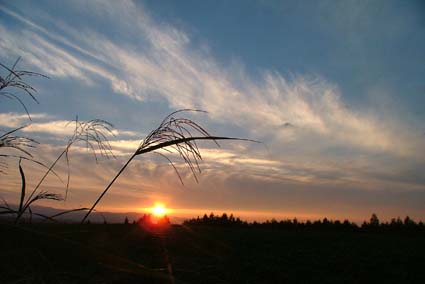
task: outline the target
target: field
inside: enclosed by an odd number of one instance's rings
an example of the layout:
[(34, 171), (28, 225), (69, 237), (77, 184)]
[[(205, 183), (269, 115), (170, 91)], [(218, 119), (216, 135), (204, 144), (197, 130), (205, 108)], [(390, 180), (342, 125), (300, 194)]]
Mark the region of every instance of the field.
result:
[(343, 283), (379, 282), (384, 283), (425, 283), (425, 250), (423, 233), (377, 232), (302, 231), (246, 227), (192, 226), (173, 225), (166, 231), (147, 231), (136, 225), (110, 224), (73, 225), (69, 224), (40, 224), (15, 226), (4, 224), (0, 226), (0, 249), (2, 260), (0, 264), (0, 283)]

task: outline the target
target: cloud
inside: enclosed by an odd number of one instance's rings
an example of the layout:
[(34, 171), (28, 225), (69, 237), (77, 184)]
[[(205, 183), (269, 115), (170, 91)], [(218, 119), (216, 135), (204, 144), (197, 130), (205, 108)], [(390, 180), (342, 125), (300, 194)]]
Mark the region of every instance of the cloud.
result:
[[(65, 140), (74, 134), (75, 128), (75, 121), (59, 120), (52, 120), (52, 116), (45, 113), (39, 113), (31, 114), (32, 121), (29, 121), (27, 114), (14, 113), (0, 113), (0, 127), (11, 128), (16, 128), (26, 126), (19, 131), (26, 133), (41, 134), (47, 134)], [(120, 140), (115, 137), (137, 137), (140, 139), (144, 138), (142, 134), (138, 132), (118, 129), (111, 129), (112, 135), (109, 136), (111, 146), (116, 148), (116, 154), (121, 155), (123, 150), (132, 150), (137, 148), (141, 140)]]
[[(27, 114), (9, 113), (0, 113), (0, 127), (5, 127), (14, 128), (21, 127), (21, 126), (29, 124), (28, 116)], [(44, 119), (49, 117), (49, 115), (45, 113), (34, 113), (36, 114), (31, 114), (31, 118), (34, 119)]]
[[(79, 32), (59, 20), (59, 25), (68, 37), (51, 32), (5, 7), (1, 9), (30, 27), (19, 31), (10, 31), (0, 26), (0, 31), (3, 35), (0, 44), (3, 49), (22, 54), (35, 66), (52, 76), (76, 78), (87, 84), (94, 84), (99, 77), (110, 82), (111, 89), (117, 93), (124, 94), (139, 100), (152, 100), (165, 99), (172, 108), (184, 108), (191, 107), (207, 110), (213, 119), (226, 123), (230, 122), (251, 131), (253, 136), (272, 137), (282, 140), (301, 141), (313, 136), (328, 143), (358, 147), (373, 151), (381, 151), (402, 156), (415, 154), (415, 149), (408, 139), (400, 139), (397, 130), (366, 111), (355, 111), (346, 107), (337, 86), (317, 76), (294, 76), (288, 79), (275, 72), (265, 71), (260, 78), (252, 79), (239, 66), (224, 67), (205, 51), (192, 48), (189, 35), (166, 24), (156, 22), (142, 9), (129, 1), (118, 4), (100, 2), (93, 6), (94, 16), (108, 18), (117, 25), (117, 29), (130, 28), (129, 33), (137, 33), (144, 43), (140, 49), (137, 42), (115, 43), (96, 31), (87, 29)], [(284, 125), (294, 125), (293, 129), (288, 130)], [(120, 14), (120, 23), (113, 20)]]
[[(227, 180), (232, 178), (232, 174), (251, 175), (261, 181), (273, 182), (276, 186), (284, 184), (320, 184), (357, 185), (362, 188), (379, 187), (388, 187), (387, 178), (391, 176), (401, 183), (400, 188), (404, 189), (414, 184), (423, 188), (423, 183), (416, 178), (418, 171), (417, 165), (421, 165), (425, 159), (421, 151), (425, 146), (422, 138), (398, 116), (390, 113), (374, 113), (374, 109), (367, 106), (352, 108), (346, 106), (343, 95), (336, 84), (318, 75), (283, 75), (271, 70), (264, 70), (254, 77), (244, 70), (243, 66), (221, 62), (208, 52), (193, 43), (189, 34), (170, 25), (155, 20), (139, 5), (130, 1), (112, 2), (89, 2), (85, 4), (93, 21), (115, 31), (113, 36), (75, 21), (81, 17), (87, 17), (88, 12), (82, 13), (78, 7), (82, 3), (77, 1), (67, 4), (73, 16), (71, 24), (52, 15), (44, 15), (44, 21), (51, 25), (43, 25), (31, 20), (29, 15), (16, 12), (4, 7), (0, 9), (24, 24), (21, 28), (7, 28), (0, 24), (0, 56), (22, 55), (25, 61), (52, 77), (76, 79), (90, 88), (108, 83), (112, 91), (145, 103), (166, 102), (172, 109), (185, 108), (198, 108), (208, 111), (212, 122), (237, 129), (248, 136), (265, 142), (270, 149), (268, 152), (250, 145), (235, 152), (227, 148), (218, 150), (203, 149), (206, 171), (203, 175), (205, 180)], [(68, 136), (72, 128), (66, 126), (62, 119), (34, 123), (24, 131)], [(137, 132), (118, 131), (119, 137), (111, 143), (118, 153), (127, 154), (139, 143)], [(161, 171), (151, 164), (145, 164), (139, 170), (149, 169), (148, 182), (152, 188), (155, 181), (174, 175), (173, 170)], [(16, 118), (1, 116), (0, 121), (5, 125), (17, 122)], [(411, 173), (412, 179), (404, 179), (405, 172)], [(405, 159), (415, 161), (399, 166)], [(119, 135), (127, 135), (134, 138), (126, 139)]]

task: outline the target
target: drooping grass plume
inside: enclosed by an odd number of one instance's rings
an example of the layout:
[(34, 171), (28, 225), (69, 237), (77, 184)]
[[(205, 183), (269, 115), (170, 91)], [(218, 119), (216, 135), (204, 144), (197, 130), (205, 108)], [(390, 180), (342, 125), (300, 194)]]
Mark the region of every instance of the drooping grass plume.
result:
[[(47, 168), (43, 163), (36, 160), (30, 152), (28, 148), (34, 148), (38, 142), (33, 139), (16, 135), (16, 132), (22, 129), (27, 126), (23, 126), (9, 131), (0, 136), (0, 150), (6, 149), (10, 149), (18, 151), (17, 155), (9, 153), (11, 151), (4, 153), (0, 153), (0, 158), (4, 159), (7, 158), (19, 158), (18, 166), (21, 179), (21, 189), (19, 202), (19, 206), (17, 210), (12, 209), (3, 199), (4, 206), (3, 209), (7, 209), (3, 213), (9, 212), (17, 215), (17, 216), (21, 216), (25, 210), (24, 209), (24, 201), (26, 193), (26, 180), (24, 171), (21, 162), (25, 160), (32, 162)], [(37, 200), (42, 199), (54, 199), (52, 194), (43, 193), (45, 194), (36, 197), (31, 203)], [(1, 168), (3, 169), (7, 168), (7, 163), (1, 160)], [(5, 174), (1, 170), (0, 173)], [(55, 172), (52, 173), (57, 176)]]
[(0, 136), (0, 148), (10, 148), (15, 149), (30, 157), (32, 157), (32, 155), (24, 148), (34, 148), (34, 144), (38, 144), (38, 142), (30, 138), (15, 135), (16, 132), (26, 127), (27, 126), (22, 126), (18, 128), (16, 128), (7, 132)]
[[(73, 135), (69, 139), (65, 148), (48, 168), (37, 184), (29, 195), (21, 210), (17, 216), (16, 221), (17, 222), (29, 207), (32, 203), (40, 199), (62, 200), (66, 200), (70, 182), (70, 159), (69, 154), (72, 147), (76, 143), (81, 142), (92, 152), (96, 161), (98, 161), (98, 154), (99, 154), (108, 158), (113, 156), (112, 150), (107, 136), (114, 136), (112, 131), (113, 125), (106, 121), (98, 119), (87, 121), (81, 121), (77, 118), (71, 122), (75, 124)], [(39, 192), (39, 189), (49, 174), (53, 172), (54, 168), (61, 159), (64, 156), (67, 164), (67, 178), (65, 194), (64, 198), (56, 196), (57, 198), (51, 195), (41, 194), (46, 192)]]
[(217, 140), (233, 140), (257, 142), (253, 140), (230, 137), (216, 136), (212, 136), (202, 127), (197, 123), (190, 119), (182, 117), (174, 117), (185, 112), (205, 112), (200, 110), (184, 109), (173, 112), (165, 117), (158, 127), (149, 133), (145, 139), (141, 141), (139, 146), (134, 153), (118, 172), (101, 194), (84, 217), (81, 223), (84, 223), (92, 211), (122, 173), (136, 156), (151, 152), (157, 153), (166, 158), (174, 168), (181, 182), (183, 182), (181, 177), (177, 169), (171, 161), (165, 154), (156, 151), (161, 149), (169, 153), (177, 153), (184, 161), (191, 171), (197, 181), (197, 173), (201, 172), (199, 162), (202, 158), (201, 154), (196, 141), (203, 140), (209, 140), (215, 142), (218, 147)]
[[(16, 101), (23, 107), (29, 118), (31, 121), (31, 117), (25, 104), (19, 95), (23, 92), (27, 96), (37, 103), (39, 102), (34, 95), (37, 90), (25, 81), (28, 77), (40, 77), (49, 78), (41, 73), (22, 70), (17, 70), (16, 68), (21, 58), (19, 56), (11, 68), (1, 63), (0, 64), (0, 70), (3, 69), (7, 71), (7, 74), (3, 77), (0, 73), (0, 98), (8, 98)], [(12, 148), (20, 151), (22, 155), (17, 155), (0, 153), (0, 158), (10, 158), (15, 157), (32, 161), (41, 164), (32, 158), (32, 155), (28, 152), (26, 148), (33, 148), (37, 143), (35, 140), (25, 137), (16, 136), (14, 133), (27, 126), (22, 126), (17, 128), (16, 128), (9, 131), (0, 136), (0, 150), (7, 148)], [(5, 173), (4, 169), (7, 168), (7, 164), (3, 159), (0, 163), (0, 175)]]
[[(16, 132), (28, 126), (21, 126), (21, 127), (13, 129), (5, 133), (0, 136), (0, 174), (6, 174), (5, 170), (9, 165), (3, 160), (9, 158), (15, 158), (21, 160), (26, 160), (34, 163), (42, 167), (46, 167), (43, 163), (36, 160), (33, 156), (29, 151), (30, 149), (35, 148), (36, 145), (39, 144), (36, 140), (30, 138), (17, 135)], [(19, 153), (15, 154), (9, 150), (15, 150)], [(4, 153), (3, 150), (8, 150)]]
[[(16, 128), (9, 131), (0, 136), (0, 150), (7, 149), (17, 150), (19, 154), (14, 154), (9, 151), (0, 153), (0, 158), (15, 158), (19, 159), (18, 166), (21, 179), (21, 192), (19, 202), (19, 207), (16, 209), (11, 208), (5, 200), (3, 200), (4, 206), (0, 206), (1, 211), (0, 214), (16, 214), (15, 224), (16, 224), (24, 213), (29, 212), (31, 221), (33, 215), (45, 218), (51, 220), (55, 217), (77, 211), (88, 210), (87, 208), (81, 208), (64, 211), (51, 217), (32, 212), (31, 205), (38, 200), (53, 200), (58, 201), (66, 199), (69, 187), (70, 178), (69, 157), (69, 151), (74, 143), (81, 142), (85, 143), (87, 148), (92, 150), (92, 151), (97, 162), (97, 151), (103, 156), (109, 157), (113, 156), (111, 147), (108, 140), (107, 136), (112, 135), (112, 125), (106, 121), (97, 119), (88, 121), (79, 121), (77, 116), (75, 120), (75, 129), (65, 148), (55, 161), (49, 167), (33, 158), (32, 154), (27, 150), (34, 147), (38, 142), (30, 138), (18, 136), (15, 133), (28, 126), (27, 125)], [(34, 94), (37, 90), (25, 81), (29, 77), (48, 77), (39, 73), (16, 69), (21, 58), (19, 57), (10, 68), (0, 62), (0, 68), (8, 72), (5, 76), (0, 76), (0, 97), (11, 99), (16, 101), (23, 107), (30, 120), (32, 119), (24, 102), (20, 96), (20, 92), (29, 97), (38, 104), (39, 103)], [(65, 155), (67, 166), (67, 180), (66, 185), (65, 198), (58, 194), (52, 193), (38, 190), (48, 175), (51, 173), (60, 178), (54, 170), (57, 162)], [(46, 168), (46, 172), (29, 195), (27, 198), (26, 194), (26, 188), (27, 184), (25, 174), (22, 163), (22, 160), (33, 162)], [(5, 161), (0, 160), (0, 174), (5, 174), (5, 170), (8, 165)]]
[(6, 88), (23, 92), (23, 93), (29, 97), (38, 104), (39, 102), (33, 94), (37, 92), (35, 88), (28, 84), (25, 80), (28, 77), (41, 77), (48, 78), (48, 77), (40, 73), (22, 70), (16, 70), (16, 66), (17, 66), (21, 58), (19, 57), (15, 62), (11, 68), (8, 67), (1, 63), (0, 62), (0, 66), (8, 72), (6, 76), (4, 77), (0, 75), (0, 97), (2, 97), (17, 101), (24, 109), (28, 116), (31, 121), (31, 117), (28, 110), (26, 106), (20, 97), (16, 94), (6, 89)]
[[(9, 91), (9, 89), (22, 91), (34, 101), (38, 104), (38, 102), (34, 94), (37, 90), (23, 80), (28, 77), (37, 76), (48, 78), (48, 77), (42, 74), (34, 72), (19, 70), (15, 69), (20, 60), (20, 56), (15, 62), (11, 68), (8, 67), (1, 63), (0, 62), (0, 67), (7, 71), (9, 73), (4, 77), (0, 75), (0, 98), (2, 97), (12, 99), (18, 101), (27, 113), (29, 119), (31, 120), (27, 107), (18, 95)], [(15, 158), (27, 160), (43, 166), (44, 164), (32, 158), (32, 154), (27, 150), (30, 148), (34, 148), (38, 142), (33, 139), (27, 137), (17, 136), (15, 133), (29, 125), (25, 125), (11, 130), (5, 133), (0, 136), (0, 151), (6, 148), (16, 150), (21, 153), (17, 155), (9, 153), (0, 153), (0, 158)], [(0, 174), (5, 174), (5, 170), (8, 165), (4, 160), (0, 160)]]
[(34, 144), (38, 144), (38, 142), (33, 139), (25, 137), (20, 136), (16, 136), (15, 133), (16, 132), (27, 126), (22, 126), (17, 128), (16, 128), (9, 131), (0, 136), (0, 148), (10, 148), (15, 149), (21, 152), (30, 157), (32, 157), (32, 155), (24, 148), (34, 148)]

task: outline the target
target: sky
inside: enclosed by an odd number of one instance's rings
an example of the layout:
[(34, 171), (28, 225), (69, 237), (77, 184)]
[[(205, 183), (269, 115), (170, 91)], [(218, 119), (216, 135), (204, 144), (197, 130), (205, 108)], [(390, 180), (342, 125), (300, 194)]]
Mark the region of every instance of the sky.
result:
[[(142, 211), (157, 202), (165, 204), (175, 216), (193, 216), (214, 211), (232, 213), (249, 219), (284, 218), (315, 219), (323, 217), (363, 221), (375, 213), (382, 219), (408, 215), (417, 220), (425, 220), (425, 52), (425, 4), (421, 1), (121, 1), (19, 1), (0, 1), (0, 63), (11, 67), (20, 56), (18, 68), (42, 73), (50, 78), (31, 77), (27, 80), (37, 91), (38, 104), (17, 91), (31, 114), (31, 121), (18, 102), (0, 98), (0, 128), (3, 132), (26, 124), (19, 134), (41, 142), (32, 152), (39, 161), (50, 165), (64, 148), (73, 130), (72, 124), (66, 123), (78, 116), (79, 120), (103, 119), (114, 124), (114, 136), (109, 137), (116, 159), (100, 158), (97, 164), (83, 143), (74, 146), (70, 153), (71, 182), (66, 201), (47, 201), (41, 204), (58, 208), (88, 207), (139, 145), (140, 141), (172, 111), (189, 108), (204, 110), (208, 113), (185, 113), (180, 115), (193, 119), (214, 135), (248, 138), (263, 142), (222, 142), (219, 149), (214, 143), (199, 142), (203, 159), (197, 181), (176, 154), (168, 155), (182, 175), (184, 186), (166, 159), (156, 155), (139, 156), (125, 171), (98, 206), (99, 210), (119, 212)], [(20, 186), (17, 161), (9, 159), (7, 173), (0, 175), (0, 194), (9, 204), (18, 199)], [(56, 169), (62, 181), (51, 175), (44, 184), (43, 190), (65, 194), (66, 160), (61, 160)], [(29, 187), (34, 186), (43, 173), (43, 169), (33, 163), (23, 162)]]

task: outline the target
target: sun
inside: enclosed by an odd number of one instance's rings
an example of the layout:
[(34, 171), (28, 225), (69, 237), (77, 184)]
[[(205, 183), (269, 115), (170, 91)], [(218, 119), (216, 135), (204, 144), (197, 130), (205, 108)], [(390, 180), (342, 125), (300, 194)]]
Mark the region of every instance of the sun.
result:
[(151, 213), (155, 216), (157, 217), (161, 217), (165, 215), (167, 212), (167, 210), (163, 204), (157, 203), (156, 202), (155, 206), (150, 209)]

